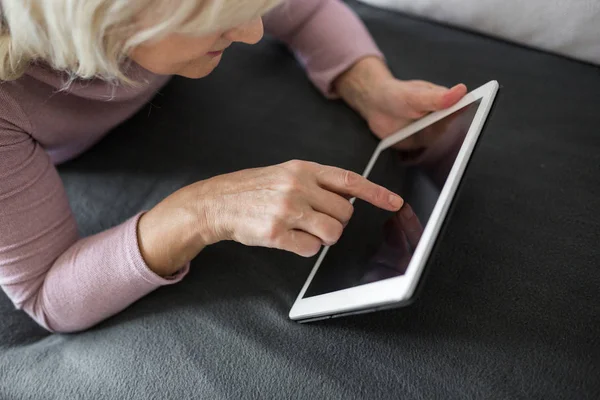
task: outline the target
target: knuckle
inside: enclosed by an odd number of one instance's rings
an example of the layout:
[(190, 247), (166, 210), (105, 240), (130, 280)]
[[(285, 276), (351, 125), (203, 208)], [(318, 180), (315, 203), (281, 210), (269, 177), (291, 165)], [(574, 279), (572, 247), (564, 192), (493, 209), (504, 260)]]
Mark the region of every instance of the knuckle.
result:
[(291, 171), (298, 172), (306, 168), (307, 166), (307, 162), (300, 160), (296, 159), (286, 162), (285, 164)]
[(280, 221), (291, 215), (295, 213), (296, 208), (294, 202), (290, 196), (285, 196), (280, 199), (275, 206), (275, 212), (278, 221)]
[(282, 174), (278, 185), (278, 189), (285, 194), (291, 194), (296, 193), (301, 191), (302, 187), (302, 182), (297, 173), (287, 170)]
[(302, 186), (300, 181), (297, 176), (291, 174), (287, 176), (286, 176), (283, 183), (282, 188), (282, 190), (286, 193), (293, 193), (299, 191), (301, 187)]
[(344, 219), (344, 222), (348, 222), (351, 218), (354, 212), (354, 208), (352, 204), (348, 203), (349, 204), (345, 207), (343, 219)]
[(372, 197), (373, 201), (377, 203), (381, 202), (385, 200), (385, 196), (387, 192), (384, 188), (377, 186), (379, 187), (374, 188), (372, 192)]
[(331, 238), (334, 244), (335, 243), (340, 239), (344, 228), (342, 224), (336, 221), (336, 222), (332, 227), (331, 234)]
[(280, 240), (285, 230), (283, 225), (278, 219), (274, 219), (267, 223), (264, 227), (264, 237), (270, 245), (277, 244)]
[(352, 187), (354, 186), (360, 181), (361, 177), (360, 175), (352, 171), (347, 170), (343, 172), (343, 182), (346, 187)]
[(308, 257), (306, 258), (312, 257), (318, 253), (321, 247), (321, 243), (317, 240), (315, 240), (307, 243), (303, 245), (301, 249), (299, 249), (299, 254), (304, 257)]
[(324, 240), (328, 245), (332, 245), (338, 241), (342, 234), (343, 230), (343, 225), (338, 221), (332, 221), (328, 223), (323, 228)]

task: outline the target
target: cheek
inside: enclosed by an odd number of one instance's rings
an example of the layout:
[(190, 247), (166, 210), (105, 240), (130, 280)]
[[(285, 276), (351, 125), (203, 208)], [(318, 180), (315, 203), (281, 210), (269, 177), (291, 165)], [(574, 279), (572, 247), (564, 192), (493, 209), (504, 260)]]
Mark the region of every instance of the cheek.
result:
[(148, 46), (141, 46), (132, 51), (130, 55), (131, 59), (150, 72), (161, 75), (171, 75), (185, 62), (177, 52), (172, 52), (168, 49), (164, 49), (155, 47), (151, 48)]
[(194, 38), (177, 35), (172, 35), (156, 43), (149, 45), (143, 45), (133, 50), (130, 55), (132, 59), (146, 69), (157, 74), (166, 75), (179, 74), (181, 69), (187, 68), (192, 65), (199, 69), (203, 65), (208, 67), (214, 63), (213, 58), (206, 55), (206, 53), (212, 50), (217, 40), (216, 38)]
[(180, 63), (191, 62), (202, 59), (207, 59), (206, 55), (209, 51), (213, 50), (216, 44), (218, 37), (211, 37), (213, 36), (197, 38), (179, 35), (172, 35), (169, 40), (165, 43), (164, 54), (169, 54), (173, 62)]

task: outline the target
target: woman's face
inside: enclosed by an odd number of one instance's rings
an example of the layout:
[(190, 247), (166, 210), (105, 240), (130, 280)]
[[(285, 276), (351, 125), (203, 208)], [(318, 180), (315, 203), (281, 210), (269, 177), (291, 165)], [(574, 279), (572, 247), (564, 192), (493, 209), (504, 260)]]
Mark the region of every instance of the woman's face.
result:
[(140, 45), (132, 50), (130, 54), (131, 59), (146, 69), (154, 73), (162, 75), (178, 75), (190, 78), (200, 78), (209, 75), (219, 63), (224, 50), (234, 42), (253, 44), (257, 43), (263, 36), (263, 27), (261, 18), (256, 19), (227, 31), (200, 37), (195, 37), (178, 34), (172, 34), (159, 41)]

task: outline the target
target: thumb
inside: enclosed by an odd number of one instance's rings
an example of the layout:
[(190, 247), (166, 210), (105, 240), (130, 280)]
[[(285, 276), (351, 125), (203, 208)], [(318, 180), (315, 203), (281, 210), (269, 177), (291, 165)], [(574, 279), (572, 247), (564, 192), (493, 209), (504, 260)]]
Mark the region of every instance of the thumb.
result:
[(453, 105), (461, 99), (466, 94), (467, 90), (466, 86), (463, 84), (459, 84), (449, 89), (441, 86), (434, 85), (422, 86), (421, 85), (415, 86), (409, 90), (407, 102), (417, 112), (428, 112), (435, 111), (447, 108)]

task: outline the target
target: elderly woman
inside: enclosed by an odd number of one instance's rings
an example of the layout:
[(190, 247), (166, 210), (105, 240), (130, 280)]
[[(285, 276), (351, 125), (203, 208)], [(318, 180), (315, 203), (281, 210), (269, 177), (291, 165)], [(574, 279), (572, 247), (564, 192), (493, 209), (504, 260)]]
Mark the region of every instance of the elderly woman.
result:
[(277, 248), (313, 257), (322, 244), (332, 244), (339, 238), (354, 209), (347, 199), (354, 196), (391, 211), (401, 208), (403, 199), (351, 172), (332, 167), (299, 161), (218, 176), (181, 188), (147, 212), (141, 212), (116, 227), (87, 238), (79, 238), (66, 194), (54, 165), (79, 155), (146, 104), (173, 74), (197, 79), (212, 73), (233, 42), (255, 44), (263, 36), (263, 18), (266, 30), (291, 46), (313, 82), (327, 97), (340, 97), (365, 118), (376, 136), (385, 137), (414, 119), (457, 102), (467, 92), (463, 84), (448, 89), (425, 82), (396, 80), (387, 68), (378, 49), (357, 17), (338, 0), (260, 0), (0, 0), (0, 171), (0, 286), (17, 306), (50, 331), (75, 331), (85, 329), (116, 313), (161, 285), (173, 284), (184, 278), (191, 260), (205, 247), (223, 240), (234, 240), (247, 245)]

